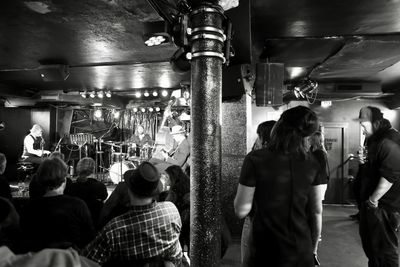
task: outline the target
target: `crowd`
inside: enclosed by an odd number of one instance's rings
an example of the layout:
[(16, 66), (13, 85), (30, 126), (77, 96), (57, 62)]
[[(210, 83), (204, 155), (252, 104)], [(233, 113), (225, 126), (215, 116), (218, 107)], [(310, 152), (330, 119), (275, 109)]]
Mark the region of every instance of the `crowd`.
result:
[[(60, 154), (54, 154), (41, 162), (30, 183), (30, 201), (20, 210), (15, 209), (6, 179), (2, 176), (6, 165), (6, 157), (0, 153), (0, 242), (0, 255), (9, 261), (25, 259), (28, 251), (50, 260), (58, 250), (61, 256), (56, 260), (84, 261), (86, 266), (140, 266), (151, 263), (161, 263), (165, 266), (186, 266), (190, 263), (186, 254), (190, 247), (190, 179), (179, 165), (171, 165), (161, 174), (152, 162), (142, 162), (137, 168), (126, 171), (123, 180), (109, 196), (104, 184), (96, 180), (94, 160), (90, 158), (82, 158), (77, 165), (77, 177), (74, 181), (68, 176), (67, 167)], [(244, 159), (234, 202), (235, 213), (240, 218), (245, 218), (241, 240), (242, 266), (263, 266), (284, 267), (288, 266), (309, 267), (318, 265), (318, 246), (321, 239), (323, 202), (330, 174), (327, 153), (317, 114), (307, 107), (298, 106), (285, 111), (277, 122), (269, 121), (260, 124), (257, 130), (258, 137), (253, 149)], [(400, 135), (383, 116), (381, 111), (374, 107), (363, 107), (357, 119), (365, 133), (369, 156), (360, 160), (362, 174), (358, 175), (356, 192), (360, 214), (360, 234), (362, 245), (371, 267), (398, 266), (398, 241), (397, 232), (400, 222), (400, 165), (396, 164), (400, 157)]]

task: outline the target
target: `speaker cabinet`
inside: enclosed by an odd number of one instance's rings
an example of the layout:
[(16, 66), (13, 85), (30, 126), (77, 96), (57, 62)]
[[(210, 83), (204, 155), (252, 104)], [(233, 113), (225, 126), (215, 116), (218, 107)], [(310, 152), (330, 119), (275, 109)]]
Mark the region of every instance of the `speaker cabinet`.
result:
[(43, 81), (46, 82), (64, 81), (68, 78), (69, 74), (69, 69), (68, 65), (65, 65), (56, 64), (52, 65), (41, 65), (39, 68), (39, 73)]
[(255, 84), (256, 106), (275, 106), (282, 105), (283, 103), (284, 64), (280, 63), (258, 63), (256, 66), (256, 79)]

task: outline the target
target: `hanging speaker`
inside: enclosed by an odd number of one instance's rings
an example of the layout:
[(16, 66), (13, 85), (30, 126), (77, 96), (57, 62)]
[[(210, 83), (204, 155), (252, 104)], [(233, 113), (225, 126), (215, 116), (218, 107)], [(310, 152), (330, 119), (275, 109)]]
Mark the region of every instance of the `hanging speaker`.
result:
[(283, 103), (284, 64), (282, 63), (258, 63), (256, 66), (256, 79), (255, 84), (256, 106), (275, 106), (282, 105)]

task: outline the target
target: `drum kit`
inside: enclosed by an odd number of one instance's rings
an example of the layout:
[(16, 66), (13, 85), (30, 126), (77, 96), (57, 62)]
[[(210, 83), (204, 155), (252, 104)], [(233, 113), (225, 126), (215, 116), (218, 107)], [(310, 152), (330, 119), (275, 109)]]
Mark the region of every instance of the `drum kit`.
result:
[(110, 168), (108, 169), (110, 178), (113, 183), (117, 184), (123, 180), (123, 174), (128, 170), (137, 168), (141, 162), (149, 160), (152, 156), (153, 147), (146, 144), (144, 146), (140, 146), (134, 143), (123, 143), (107, 141), (102, 143), (111, 147), (111, 152), (109, 157)]

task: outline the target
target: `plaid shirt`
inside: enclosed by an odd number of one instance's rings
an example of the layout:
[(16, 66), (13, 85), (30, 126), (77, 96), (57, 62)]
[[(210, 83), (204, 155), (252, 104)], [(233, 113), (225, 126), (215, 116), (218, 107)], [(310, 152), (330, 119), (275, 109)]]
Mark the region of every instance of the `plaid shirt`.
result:
[(111, 259), (127, 260), (142, 259), (146, 259), (156, 256), (160, 256), (165, 259), (173, 261), (179, 261), (183, 255), (179, 241), (179, 236), (181, 228), (181, 221), (179, 213), (174, 204), (170, 202), (155, 202), (144, 206), (133, 206), (129, 212), (115, 218), (108, 223), (97, 236), (82, 252), (83, 255), (101, 264), (106, 262)]

